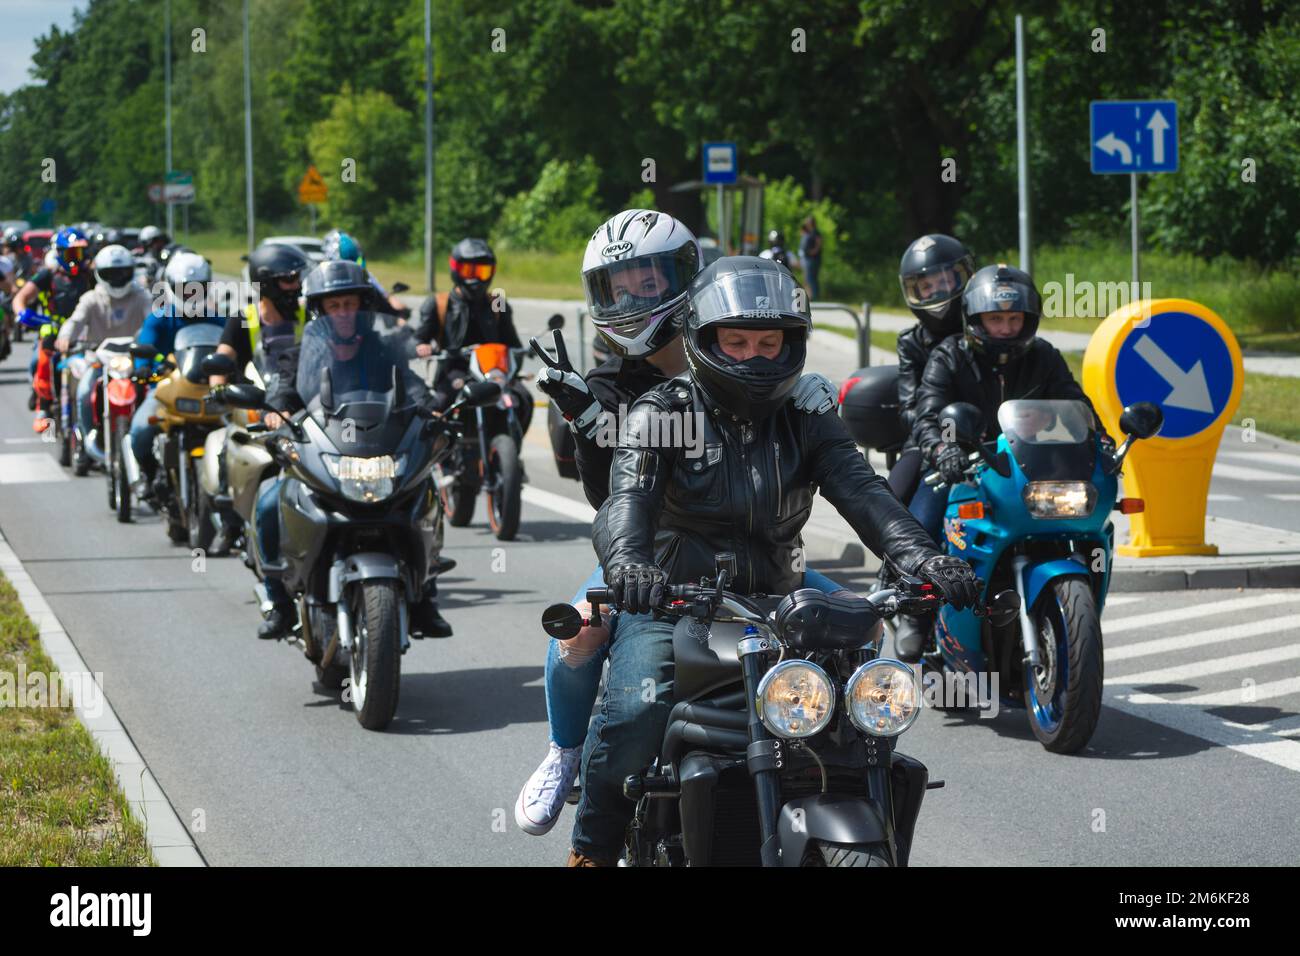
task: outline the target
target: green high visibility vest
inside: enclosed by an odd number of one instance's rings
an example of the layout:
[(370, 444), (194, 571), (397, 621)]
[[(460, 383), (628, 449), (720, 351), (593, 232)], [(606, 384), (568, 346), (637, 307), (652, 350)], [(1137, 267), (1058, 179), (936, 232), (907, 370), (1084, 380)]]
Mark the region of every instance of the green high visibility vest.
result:
[[(256, 356), (260, 323), (260, 316), (257, 303), (253, 303), (246, 308), (246, 323), (248, 331), (251, 351)], [(305, 321), (305, 312), (300, 305), (296, 310), (294, 329), (295, 342), (301, 342)]]

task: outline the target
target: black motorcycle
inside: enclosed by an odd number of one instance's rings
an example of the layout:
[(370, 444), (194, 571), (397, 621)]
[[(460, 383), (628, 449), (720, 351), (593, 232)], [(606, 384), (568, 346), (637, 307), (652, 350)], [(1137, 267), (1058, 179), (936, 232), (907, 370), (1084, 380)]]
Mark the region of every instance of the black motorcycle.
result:
[[(673, 633), (675, 702), (656, 763), (624, 781), (624, 794), (638, 805), (626, 836), (624, 865), (741, 865), (829, 867), (906, 866), (924, 791), (943, 786), (929, 780), (926, 766), (896, 749), (897, 738), (918, 717), (923, 699), (916, 675), (905, 663), (880, 657), (881, 619), (899, 613), (926, 613), (943, 603), (934, 586), (903, 576), (896, 587), (865, 596), (833, 596), (805, 587), (784, 597), (750, 598), (726, 591), (736, 569), (734, 554), (720, 554), (713, 581), (667, 587), (659, 611), (679, 617)], [(543, 613), (543, 627), (557, 640), (571, 639), (586, 622), (572, 605), (556, 604)], [(1016, 593), (1007, 591), (979, 612), (998, 622), (1016, 616), (1019, 602)], [(609, 596), (604, 588), (587, 592), (594, 619)]]
[[(458, 434), (454, 424), (406, 398), (396, 366), (388, 382), (369, 382), (369, 388), (335, 393), (331, 368), (322, 368), (318, 394), (282, 428), (269, 433), (250, 427), (250, 440), (261, 442), (281, 467), (283, 478), (279, 488), (280, 562), (255, 570), (279, 574), (298, 604), (302, 646), (324, 687), (339, 688), (349, 677), (352, 702), (358, 720), (366, 729), (384, 729), (394, 716), (398, 701), (401, 655), (409, 648), (408, 608), (420, 600), (432, 565), (436, 562), (441, 513), (431, 477), (434, 465), (448, 454)], [(269, 411), (263, 390), (245, 383), (225, 386), (225, 402), (239, 408)], [(495, 382), (476, 382), (466, 387), (451, 409), (497, 402), (500, 390)], [(247, 524), (248, 552), (260, 563), (256, 521)]]

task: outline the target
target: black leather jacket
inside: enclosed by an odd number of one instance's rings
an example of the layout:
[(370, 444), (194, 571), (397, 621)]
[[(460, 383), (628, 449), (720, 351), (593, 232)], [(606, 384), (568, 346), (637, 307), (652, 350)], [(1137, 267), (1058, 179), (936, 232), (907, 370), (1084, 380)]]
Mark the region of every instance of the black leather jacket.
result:
[[(585, 380), (592, 395), (602, 407), (619, 421), (620, 405), (629, 409), (636, 400), (652, 388), (669, 380), (654, 364), (641, 360), (630, 360), (614, 356), (587, 374)], [(609, 495), (609, 476), (616, 446), (610, 443), (599, 430), (592, 439), (580, 433), (574, 436), (575, 460), (585, 495), (593, 507), (599, 508)]]
[[(918, 322), (915, 326), (900, 333), (897, 342), (897, 351), (899, 368), (898, 391), (901, 417), (905, 426), (910, 432), (914, 426), (916, 397), (929, 356), (940, 340), (933, 336)], [(910, 438), (904, 447), (914, 447), (914, 440)]]
[(939, 553), (924, 530), (865, 461), (837, 414), (803, 414), (790, 401), (764, 422), (748, 426), (710, 409), (690, 379), (683, 376), (650, 390), (631, 407), (626, 431), (630, 437), (664, 421), (665, 412), (691, 417), (702, 428), (685, 447), (620, 447), (615, 453), (610, 479), (610, 496), (600, 508), (593, 524), (593, 543), (603, 566), (609, 570), (628, 563), (656, 563), (666, 571), (670, 583), (690, 583), (714, 572), (714, 554), (729, 550), (737, 555), (738, 575), (734, 590), (742, 593), (785, 594), (801, 586), (803, 562), (801, 531), (809, 516), (814, 492), (818, 487), (873, 552), (888, 555), (908, 574)]
[(1019, 360), (999, 369), (977, 358), (966, 345), (962, 336), (956, 335), (946, 339), (933, 349), (917, 392), (913, 430), (909, 443), (920, 447), (927, 461), (933, 462), (936, 448), (942, 442), (939, 412), (951, 402), (970, 402), (982, 411), (985, 423), (984, 441), (992, 440), (1001, 433), (996, 412), (1003, 401), (1018, 399), (1078, 400), (1086, 403), (1093, 414), (1095, 426), (1102, 435), (1106, 433), (1090, 401), (1056, 348), (1041, 338), (1036, 338), (1028, 353)]

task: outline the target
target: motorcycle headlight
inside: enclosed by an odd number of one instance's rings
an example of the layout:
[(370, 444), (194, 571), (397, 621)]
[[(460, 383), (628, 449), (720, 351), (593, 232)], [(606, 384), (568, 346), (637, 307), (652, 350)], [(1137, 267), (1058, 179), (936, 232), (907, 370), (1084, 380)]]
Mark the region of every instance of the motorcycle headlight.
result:
[(133, 370), (134, 362), (130, 356), (124, 355), (117, 355), (111, 358), (109, 366), (110, 371), (121, 374), (128, 374)]
[(896, 736), (911, 726), (920, 712), (921, 698), (919, 684), (913, 670), (899, 661), (881, 658), (863, 664), (852, 676), (846, 686), (847, 709), (851, 721), (861, 732), (875, 736)]
[(1060, 518), (1087, 517), (1093, 512), (1097, 498), (1097, 488), (1089, 482), (1083, 481), (1037, 481), (1028, 483), (1023, 492), (1023, 500), (1031, 516), (1038, 518)]
[(352, 500), (365, 503), (380, 501), (392, 494), (394, 487), (394, 479), (397, 473), (397, 463), (390, 455), (368, 458), (322, 454), (322, 458), (332, 476), (339, 480), (341, 490), (344, 496)]
[(788, 739), (809, 738), (826, 728), (833, 716), (836, 698), (834, 685), (822, 669), (806, 661), (793, 660), (780, 663), (765, 674), (758, 687), (756, 704), (761, 722), (775, 736)]

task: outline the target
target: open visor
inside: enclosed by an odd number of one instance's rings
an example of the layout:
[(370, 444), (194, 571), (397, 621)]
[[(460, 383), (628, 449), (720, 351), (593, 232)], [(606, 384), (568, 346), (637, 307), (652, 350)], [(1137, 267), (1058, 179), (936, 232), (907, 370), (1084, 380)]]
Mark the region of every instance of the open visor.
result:
[(699, 267), (695, 244), (687, 242), (674, 251), (650, 254), (604, 264), (582, 274), (590, 314), (594, 319), (607, 321), (643, 315), (683, 294)]
[(713, 325), (737, 325), (740, 318), (747, 328), (807, 328), (810, 321), (807, 292), (785, 271), (756, 271), (724, 274), (693, 290), (691, 300), (693, 314), (692, 323), (697, 328)]
[(908, 307), (930, 309), (943, 306), (960, 296), (974, 271), (973, 259), (969, 255), (956, 260), (923, 269), (900, 277), (900, 282)]

